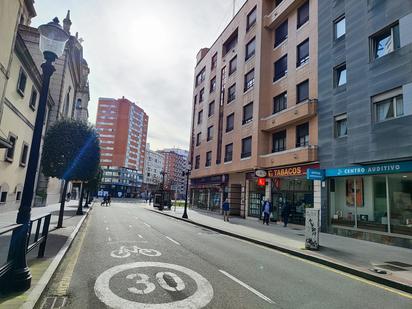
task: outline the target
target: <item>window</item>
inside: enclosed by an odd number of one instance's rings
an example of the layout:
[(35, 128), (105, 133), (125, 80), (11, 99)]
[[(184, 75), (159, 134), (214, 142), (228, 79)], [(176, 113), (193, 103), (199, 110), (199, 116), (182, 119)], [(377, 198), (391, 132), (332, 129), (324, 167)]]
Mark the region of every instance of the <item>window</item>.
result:
[(387, 28), (383, 30), (371, 37), (371, 53), (372, 51), (371, 59), (376, 59), (384, 56), (392, 52), (400, 47), (399, 26), (398, 24)]
[(236, 95), (236, 84), (233, 84), (230, 88), (229, 86), (228, 93), (228, 99), (227, 103), (232, 102), (234, 99), (235, 101)]
[(242, 147), (241, 158), (247, 158), (251, 156), (251, 146), (252, 138), (251, 136), (243, 139), (242, 140)]
[(17, 86), (17, 92), (22, 96), (24, 96), (25, 89), (27, 80), (27, 76), (23, 69), (21, 67), (20, 70)]
[(21, 199), (21, 193), (23, 192), (19, 191), (17, 192), (16, 193), (16, 201), (20, 201)]
[(215, 106), (215, 102), (213, 100), (210, 104), (209, 102), (208, 113), (208, 117), (211, 117), (214, 113)]
[(285, 92), (273, 98), (273, 114), (277, 113), (287, 108), (287, 92)]
[(9, 135), (8, 141), (12, 146), (12, 147), (7, 149), (5, 155), (5, 160), (11, 162), (12, 162), (14, 157), (15, 149), (17, 138), (18, 137), (11, 133)]
[(210, 82), (210, 93), (214, 92), (216, 89), (216, 77), (214, 77)]
[(274, 78), (273, 80), (274, 82), (278, 80), (287, 74), (287, 55), (285, 55), (274, 63)]
[(254, 68), (245, 75), (244, 82), (244, 90), (245, 92), (254, 86), (255, 79), (254, 78)]
[(196, 141), (196, 146), (199, 146), (201, 143), (201, 132), (199, 132), (198, 134), (197, 132)]
[(347, 136), (347, 113), (336, 116), (335, 117), (335, 137), (342, 137)]
[(35, 88), (33, 86), (31, 95), (30, 99), (29, 106), (32, 110), (34, 110), (36, 106), (37, 96), (38, 94)]
[(398, 89), (378, 95), (372, 98), (372, 102), (374, 106), (375, 120), (377, 122), (381, 122), (387, 120), (393, 119), (404, 115), (404, 106), (403, 101), (402, 88), (398, 88)]
[(224, 162), (228, 162), (232, 161), (233, 155), (233, 143), (232, 143), (225, 145), (225, 153)]
[(345, 63), (335, 67), (334, 71), (335, 71), (334, 77), (335, 83), (335, 87), (339, 87), (345, 85), (347, 81), (346, 72), (346, 63)]
[(199, 103), (203, 102), (204, 100), (204, 89), (203, 87), (200, 91), (199, 96)]
[(207, 132), (207, 141), (209, 141), (213, 139), (213, 126), (209, 126), (211, 127), (208, 127)]
[(255, 6), (252, 11), (247, 15), (247, 26), (246, 30), (248, 31), (256, 22), (257, 15), (256, 8)]
[(207, 167), (211, 166), (212, 157), (212, 153), (213, 152), (209, 151), (206, 154), (206, 159), (205, 166)]
[(299, 7), (298, 11), (297, 28), (299, 28), (309, 20), (309, 1), (308, 1), (305, 3), (300, 7)]
[(246, 46), (246, 53), (245, 60), (247, 60), (251, 58), (251, 57), (255, 55), (255, 53), (256, 41), (254, 37)]
[(251, 102), (243, 107), (243, 117), (242, 124), (245, 124), (251, 122), (253, 119), (253, 102)]
[(309, 123), (305, 123), (296, 127), (296, 147), (301, 147), (308, 146), (309, 144)]
[(342, 38), (345, 36), (346, 30), (346, 25), (345, 16), (341, 16), (336, 20), (334, 22), (334, 38), (337, 39)]
[(236, 56), (232, 58), (229, 63), (229, 76), (233, 74), (237, 69), (237, 56)]
[(288, 20), (285, 20), (282, 24), (277, 27), (275, 31), (275, 45), (273, 46), (277, 47), (278, 46), (287, 39), (288, 35)]
[(197, 123), (200, 124), (202, 123), (203, 114), (203, 110), (200, 110), (198, 113), (198, 119)]
[(199, 169), (200, 165), (200, 155), (197, 155), (195, 158), (195, 169)]
[(195, 95), (194, 100), (194, 105), (198, 104), (197, 103), (197, 95)]
[(238, 40), (238, 29), (236, 29), (226, 41), (223, 45), (223, 56), (225, 56), (228, 52), (232, 50), (236, 47)]
[(280, 152), (286, 150), (286, 130), (284, 130), (273, 134), (272, 137), (272, 153), (276, 152)]
[(29, 146), (25, 143), (23, 143), (21, 156), (20, 161), (20, 166), (26, 166), (27, 159), (28, 155)]
[(204, 66), (203, 68), (200, 72), (196, 77), (196, 86), (200, 85), (205, 79), (206, 68)]
[(229, 115), (228, 115), (226, 119), (226, 132), (229, 132), (233, 130), (234, 128), (234, 113), (233, 113)]
[(297, 46), (297, 67), (298, 67), (308, 62), (309, 60), (309, 39), (307, 39)]
[(309, 80), (306, 80), (301, 83), (297, 85), (297, 103), (304, 102), (302, 101), (308, 100), (309, 96)]
[(7, 193), (9, 192), (1, 192), (0, 199), (0, 203), (6, 203), (7, 199)]
[(211, 63), (211, 70), (214, 70), (217, 66), (217, 53), (216, 53), (212, 56)]
[(283, 0), (276, 0), (275, 3), (276, 3), (276, 7), (280, 5), (281, 4)]

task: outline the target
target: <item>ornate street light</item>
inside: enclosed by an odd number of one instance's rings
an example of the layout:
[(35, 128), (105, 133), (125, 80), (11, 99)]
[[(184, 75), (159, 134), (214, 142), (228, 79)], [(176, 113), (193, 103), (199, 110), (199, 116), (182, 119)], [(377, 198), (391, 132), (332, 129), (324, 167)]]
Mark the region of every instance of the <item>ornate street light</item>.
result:
[(14, 290), (19, 291), (27, 290), (30, 286), (32, 277), (26, 261), (26, 254), (31, 212), (36, 175), (39, 159), (42, 134), (48, 96), (49, 90), (50, 79), (55, 69), (52, 63), (63, 54), (65, 45), (69, 38), (69, 34), (65, 32), (59, 24), (57, 16), (50, 23), (39, 26), (40, 40), (39, 47), (46, 61), (41, 65), (42, 71), (42, 85), (37, 113), (34, 127), (29, 159), (28, 163), (20, 207), (18, 211), (16, 223), (22, 224), (21, 228), (14, 231), (12, 237), (9, 258), (14, 260), (13, 268), (11, 277)]
[(182, 173), (182, 176), (186, 176), (186, 186), (185, 199), (184, 212), (182, 218), (187, 219), (188, 219), (187, 208), (188, 192), (189, 182), (189, 178), (191, 171), (191, 165), (189, 162), (187, 169), (187, 170)]

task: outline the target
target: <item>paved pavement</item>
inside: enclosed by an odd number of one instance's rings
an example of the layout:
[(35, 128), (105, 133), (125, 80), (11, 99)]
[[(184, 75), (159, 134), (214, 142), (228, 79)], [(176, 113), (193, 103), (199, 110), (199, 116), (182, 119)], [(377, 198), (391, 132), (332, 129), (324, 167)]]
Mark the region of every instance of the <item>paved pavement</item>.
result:
[(113, 202), (111, 207), (94, 207), (83, 230), (79, 234), (40, 302), (38, 307), (49, 308), (64, 303), (66, 308), (255, 308), (412, 308), (412, 295), (389, 288), (298, 258), (250, 243), (149, 211), (142, 204)]

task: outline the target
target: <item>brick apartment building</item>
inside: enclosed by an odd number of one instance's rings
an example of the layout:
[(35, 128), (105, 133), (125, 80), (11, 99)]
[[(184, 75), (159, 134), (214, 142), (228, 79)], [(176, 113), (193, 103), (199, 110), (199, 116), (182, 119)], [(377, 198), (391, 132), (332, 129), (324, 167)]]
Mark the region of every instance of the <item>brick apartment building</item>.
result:
[(163, 154), (164, 158), (164, 162), (165, 182), (165, 189), (174, 191), (177, 199), (182, 199), (185, 197), (186, 181), (186, 177), (182, 174), (188, 169), (188, 152), (185, 150), (174, 148), (169, 149), (164, 149), (157, 152)]
[[(314, 190), (317, 196), (320, 190), (312, 181), (306, 180), (306, 170), (310, 167), (317, 167), (317, 130), (317, 0), (248, 0), (234, 17), (210, 48), (202, 48), (197, 56), (194, 80), (190, 159), (192, 163), (191, 186), (191, 199), (195, 206), (219, 211), (223, 199), (228, 197), (231, 205), (231, 213), (243, 216), (259, 217), (261, 213), (261, 202), (264, 197), (270, 199), (275, 207), (274, 217), (278, 216), (280, 207), (285, 203), (290, 204), (292, 213), (291, 222), (303, 224), (305, 208), (314, 206)], [(258, 186), (255, 173), (257, 169), (265, 171), (267, 175), (263, 186)]]
[(101, 166), (104, 172), (102, 180), (101, 190), (109, 192), (113, 196), (120, 197), (124, 196), (129, 197), (135, 197), (140, 189), (142, 183), (146, 149), (146, 145), (148, 125), (148, 117), (144, 110), (124, 97), (120, 99), (100, 98), (98, 104), (98, 108), (96, 120), (96, 127), (98, 131), (101, 147)]

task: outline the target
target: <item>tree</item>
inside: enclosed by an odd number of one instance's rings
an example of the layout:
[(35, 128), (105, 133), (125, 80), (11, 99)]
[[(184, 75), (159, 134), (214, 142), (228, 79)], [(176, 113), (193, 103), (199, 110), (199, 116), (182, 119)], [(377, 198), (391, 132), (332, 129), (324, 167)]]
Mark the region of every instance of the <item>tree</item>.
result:
[(92, 179), (86, 183), (85, 184), (85, 188), (87, 192), (85, 207), (88, 206), (90, 198), (90, 196), (97, 195), (97, 193), (103, 174), (103, 170), (99, 167), (98, 171), (93, 179)]
[(95, 129), (86, 123), (81, 121), (64, 119), (55, 123), (47, 132), (45, 138), (42, 157), (42, 171), (45, 176), (58, 178), (64, 180), (64, 185), (61, 200), (58, 224), (58, 228), (62, 227), (64, 208), (68, 183), (74, 180), (85, 182), (93, 179), (98, 172), (100, 159), (100, 149), (98, 137)]

